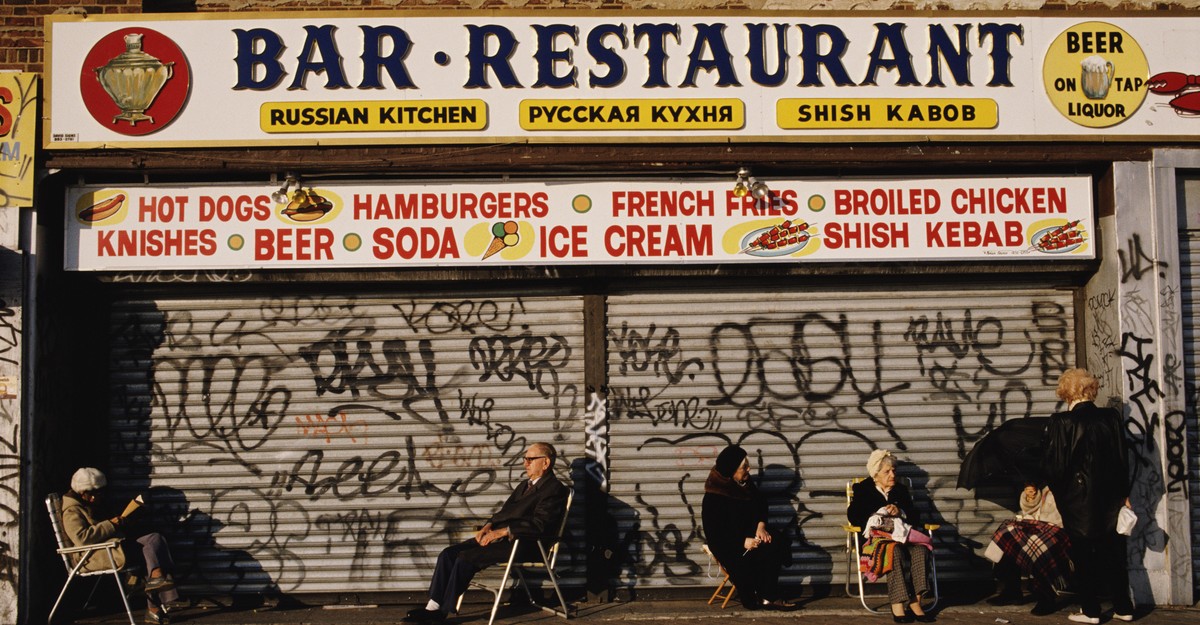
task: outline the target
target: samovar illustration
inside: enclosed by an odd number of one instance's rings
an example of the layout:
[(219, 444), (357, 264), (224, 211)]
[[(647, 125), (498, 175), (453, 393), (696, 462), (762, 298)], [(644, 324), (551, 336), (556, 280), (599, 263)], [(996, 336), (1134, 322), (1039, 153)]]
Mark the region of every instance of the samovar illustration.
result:
[(126, 51), (113, 58), (105, 66), (94, 69), (98, 80), (122, 113), (113, 117), (113, 124), (120, 120), (128, 120), (132, 126), (141, 121), (153, 122), (153, 118), (145, 113), (166, 83), (173, 76), (173, 62), (165, 63), (142, 50), (143, 33), (131, 33), (124, 36)]

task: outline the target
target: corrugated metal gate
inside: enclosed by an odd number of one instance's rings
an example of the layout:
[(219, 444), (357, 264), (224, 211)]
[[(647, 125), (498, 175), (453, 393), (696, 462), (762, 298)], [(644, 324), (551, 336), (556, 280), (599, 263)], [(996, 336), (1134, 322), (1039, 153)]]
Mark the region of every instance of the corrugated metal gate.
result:
[[(485, 297), (399, 298), (394, 296), (228, 297), (127, 301), (115, 305), (111, 338), (114, 483), (126, 491), (150, 489), (190, 590), (329, 592), (424, 590), (435, 556), (450, 535), (466, 536), (523, 475), (518, 455), (529, 441), (551, 440), (561, 448), (560, 478), (570, 478), (570, 462), (586, 456), (582, 297)], [(623, 583), (650, 586), (707, 584), (698, 516), (703, 480), (715, 454), (730, 439), (750, 448), (773, 501), (772, 512), (794, 544), (787, 582), (841, 581), (845, 479), (860, 475), (871, 447), (890, 447), (906, 462), (900, 472), (913, 478), (932, 520), (945, 524), (939, 565), (945, 579), (988, 575), (989, 565), (974, 554), (1007, 511), (954, 486), (961, 456), (979, 436), (1005, 419), (1051, 413), (1056, 375), (1072, 361), (1073, 315), (1070, 292), (1045, 290), (897, 291), (790, 290), (620, 294), (607, 299), (609, 509), (618, 522)], [(583, 584), (582, 522), (573, 522), (575, 548), (564, 551), (567, 583)]]
[(1197, 383), (1197, 376), (1200, 372), (1196, 359), (1200, 356), (1200, 337), (1197, 333), (1197, 328), (1200, 323), (1200, 237), (1200, 230), (1185, 231), (1181, 232), (1180, 246), (1185, 370), (1185, 381), (1187, 396), (1187, 449), (1191, 516), (1193, 589), (1200, 592), (1200, 465), (1200, 420), (1197, 415), (1200, 410), (1200, 387)]
[(1049, 415), (1057, 406), (1054, 390), (1060, 372), (1073, 364), (1074, 315), (1071, 292), (1043, 290), (824, 290), (790, 289), (692, 293), (639, 293), (608, 298), (608, 357), (611, 509), (622, 531), (623, 583), (644, 586), (707, 584), (699, 518), (704, 480), (716, 454), (731, 440), (746, 447), (771, 499), (774, 522), (792, 543), (793, 561), (785, 573), (785, 582), (840, 582), (846, 575), (843, 532), (846, 479), (865, 474), (865, 460), (874, 446), (892, 449), (902, 460), (899, 472), (912, 478), (928, 520), (944, 524), (937, 553), (942, 580), (989, 577), (991, 565), (979, 556), (999, 521), (1012, 513), (955, 486), (961, 458), (981, 435), (1006, 419)]
[[(115, 305), (111, 337), (114, 485), (126, 491), (149, 489), (182, 571), (181, 579), (190, 591), (257, 591), (274, 586), (287, 593), (426, 589), (433, 561), (451, 534), (465, 539), (522, 478), (521, 452), (528, 443), (548, 439), (560, 448), (559, 477), (569, 478), (571, 460), (582, 457), (583, 321), (580, 297), (512, 297), (411, 298), (392, 296), (239, 297), (129, 301)], [(568, 582), (580, 583), (581, 570), (567, 573)], [(567, 552), (563, 570), (575, 568)]]

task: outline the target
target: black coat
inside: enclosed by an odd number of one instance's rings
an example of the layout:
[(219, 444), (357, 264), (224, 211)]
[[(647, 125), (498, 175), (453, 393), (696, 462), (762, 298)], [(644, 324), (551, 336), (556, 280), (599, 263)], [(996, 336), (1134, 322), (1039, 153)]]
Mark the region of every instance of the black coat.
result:
[(554, 476), (548, 473), (541, 477), (535, 485), (532, 492), (526, 492), (529, 480), (523, 480), (495, 514), (488, 521), (494, 529), (508, 528), (515, 538), (553, 536), (557, 531), (564, 512), (568, 491), (567, 487)]
[(1053, 414), (1047, 428), (1044, 468), (1049, 486), (1054, 495), (1066, 529), (1095, 539), (1115, 531), (1117, 516), (1130, 491), (1126, 446), (1120, 414), (1114, 409), (1097, 407), (1093, 402), (1081, 402), (1069, 411)]
[(702, 520), (706, 543), (719, 562), (728, 568), (741, 557), (745, 551), (744, 540), (755, 536), (758, 523), (768, 521), (768, 506), (765, 498), (752, 484), (747, 483), (741, 498), (737, 498), (716, 492), (706, 492), (702, 501)]
[(921, 527), (920, 517), (907, 486), (899, 478), (886, 497), (877, 489), (874, 482), (870, 477), (855, 484), (852, 491), (852, 498), (847, 511), (847, 517), (851, 524), (862, 528), (870, 517), (878, 510), (888, 504), (894, 504), (902, 511), (906, 522), (913, 527)]

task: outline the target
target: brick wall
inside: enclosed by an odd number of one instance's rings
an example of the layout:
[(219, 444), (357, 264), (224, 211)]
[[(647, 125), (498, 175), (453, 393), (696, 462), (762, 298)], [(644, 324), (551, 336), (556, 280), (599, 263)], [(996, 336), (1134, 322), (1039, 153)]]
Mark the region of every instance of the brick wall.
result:
[[(354, 10), (452, 10), (555, 9), (567, 8), (594, 9), (650, 9), (676, 12), (725, 8), (757, 10), (889, 10), (915, 10), (948, 9), (964, 4), (950, 0), (616, 0), (193, 0), (144, 0), (147, 7), (170, 11), (194, 5), (199, 12)], [(61, 0), (0, 0), (0, 70), (44, 71), (43, 16), (53, 14), (111, 15), (143, 12), (143, 0), (98, 0), (85, 4)], [(1200, 0), (978, 0), (968, 3), (972, 10), (1125, 10), (1138, 11), (1200, 9)]]

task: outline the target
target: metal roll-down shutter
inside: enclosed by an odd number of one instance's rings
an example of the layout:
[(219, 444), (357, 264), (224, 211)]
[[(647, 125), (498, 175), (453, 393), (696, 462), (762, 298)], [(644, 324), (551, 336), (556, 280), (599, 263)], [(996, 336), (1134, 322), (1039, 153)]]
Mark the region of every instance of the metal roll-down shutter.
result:
[[(235, 294), (226, 297), (130, 300), (114, 305), (111, 338), (111, 419), (114, 483), (120, 492), (149, 491), (155, 520), (171, 542), (185, 591), (255, 592), (271, 588), (293, 593), (425, 590), (436, 554), (453, 539), (466, 539), (523, 477), (522, 452), (532, 441), (551, 441), (560, 448), (559, 477), (569, 479), (571, 461), (582, 456), (583, 330), (581, 297), (413, 297), (406, 295), (269, 297)], [(567, 583), (582, 576), (564, 552)]]
[(912, 480), (927, 522), (941, 523), (937, 551), (941, 580), (990, 577), (991, 563), (979, 556), (999, 521), (1012, 513), (955, 485), (961, 459), (979, 437), (1006, 419), (1050, 415), (1057, 407), (1054, 390), (1059, 373), (1073, 364), (1074, 315), (1070, 291), (978, 289), (829, 290), (781, 288), (737, 291), (635, 293), (609, 297), (607, 327), (610, 508), (622, 531), (623, 583), (643, 586), (710, 584), (700, 517), (704, 481), (717, 453), (730, 441), (744, 446), (771, 502), (773, 524), (792, 545), (792, 560), (784, 572), (784, 583), (839, 583), (846, 577), (843, 530), (846, 480), (865, 475), (865, 461), (873, 447), (888, 448), (900, 457), (898, 472)]

